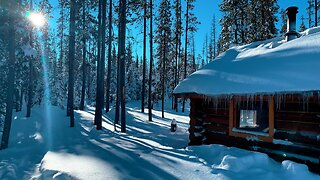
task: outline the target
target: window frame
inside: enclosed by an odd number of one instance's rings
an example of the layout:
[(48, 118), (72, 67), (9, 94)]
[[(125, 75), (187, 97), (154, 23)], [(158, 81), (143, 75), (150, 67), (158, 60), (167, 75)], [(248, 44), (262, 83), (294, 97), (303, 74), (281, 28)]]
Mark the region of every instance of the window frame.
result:
[(240, 121), (240, 118), (237, 118), (237, 111), (240, 109), (237, 109), (234, 98), (231, 98), (230, 102), (229, 103), (229, 135), (231, 136), (244, 138), (255, 137), (259, 139), (260, 140), (268, 142), (272, 142), (274, 137), (274, 98), (273, 96), (262, 99), (268, 101), (268, 123), (269, 129), (268, 133), (262, 134), (257, 133), (257, 131), (252, 131), (252, 134), (248, 131), (243, 132), (242, 129), (237, 129), (237, 121)]

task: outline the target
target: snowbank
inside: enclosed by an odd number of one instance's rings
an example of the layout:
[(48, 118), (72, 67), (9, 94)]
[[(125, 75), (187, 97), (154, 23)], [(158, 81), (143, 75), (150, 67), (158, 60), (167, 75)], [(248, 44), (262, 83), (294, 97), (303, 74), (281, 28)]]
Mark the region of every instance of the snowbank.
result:
[(212, 173), (216, 174), (220, 174), (221, 179), (281, 179), (300, 180), (302, 179), (315, 180), (320, 178), (319, 176), (309, 172), (307, 166), (303, 164), (299, 164), (291, 161), (283, 161), (282, 164), (276, 162), (263, 153), (249, 151), (236, 148), (232, 147), (228, 147), (221, 145), (205, 145), (201, 146), (196, 146), (188, 147), (187, 149), (196, 155), (199, 160), (204, 164), (212, 167)]
[(189, 76), (176, 87), (174, 91), (175, 94), (188, 93), (195, 93), (205, 95), (220, 95), (256, 93), (295, 92), (320, 90), (320, 73), (319, 69), (320, 65), (320, 27), (309, 29), (302, 33), (300, 38), (287, 42), (283, 40), (285, 38), (276, 38), (260, 42), (256, 42), (246, 45), (232, 48), (219, 56), (211, 63)]

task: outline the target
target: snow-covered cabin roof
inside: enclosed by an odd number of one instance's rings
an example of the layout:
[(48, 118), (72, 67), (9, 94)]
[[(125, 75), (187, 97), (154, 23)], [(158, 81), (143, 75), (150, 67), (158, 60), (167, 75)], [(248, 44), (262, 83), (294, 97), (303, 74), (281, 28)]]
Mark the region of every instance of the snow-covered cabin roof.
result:
[(316, 27), (307, 30), (301, 33), (301, 37), (285, 43), (284, 38), (276, 38), (260, 42), (256, 42), (246, 45), (231, 48), (216, 58), (215, 60), (189, 76), (184, 80), (175, 88), (174, 93), (179, 94), (193, 93), (210, 96), (240, 94), (276, 93), (289, 92), (314, 91), (320, 90), (320, 27)]

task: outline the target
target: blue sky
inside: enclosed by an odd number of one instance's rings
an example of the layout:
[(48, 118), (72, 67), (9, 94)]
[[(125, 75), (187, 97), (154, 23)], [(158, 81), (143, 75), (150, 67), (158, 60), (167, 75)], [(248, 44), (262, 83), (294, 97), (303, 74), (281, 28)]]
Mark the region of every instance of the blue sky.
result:
[[(219, 10), (218, 4), (219, 4), (223, 1), (221, 0), (197, 0), (195, 6), (195, 13), (198, 19), (201, 23), (199, 27), (198, 31), (196, 35), (196, 48), (199, 53), (201, 52), (202, 46), (205, 39), (206, 33), (210, 33), (211, 24), (211, 20), (213, 16), (214, 13), (217, 21), (223, 16)], [(290, 6), (295, 6), (299, 7), (299, 11), (297, 21), (297, 28), (299, 27), (301, 22), (300, 19), (301, 15), (305, 15), (303, 16), (306, 17), (307, 0), (278, 0), (278, 3), (281, 10), (281, 8), (285, 9)], [(221, 29), (221, 28), (218, 22), (217, 23), (217, 35), (218, 35)], [(280, 21), (277, 25), (278, 30), (280, 27)]]
[[(202, 23), (198, 26), (198, 30), (195, 36), (196, 51), (201, 54), (203, 44), (205, 40), (206, 33), (209, 34), (211, 26), (211, 20), (214, 14), (215, 14), (217, 22), (217, 38), (221, 29), (221, 28), (218, 22), (222, 15), (220, 11), (218, 6), (222, 0), (196, 0), (194, 12), (198, 19)], [(300, 18), (303, 14), (305, 18), (306, 16), (307, 0), (277, 0), (281, 10), (281, 8), (285, 9), (290, 6), (299, 6), (299, 11), (297, 21), (297, 29), (301, 23)], [(138, 40), (135, 47), (134, 46), (133, 52), (138, 54), (140, 57), (142, 49), (142, 33), (138, 33), (142, 31), (142, 27), (129, 27), (131, 34), (137, 34), (133, 36)], [(49, 0), (53, 4), (54, 10), (54, 17), (57, 19), (58, 15), (57, 0)], [(50, 23), (54, 28), (55, 25), (55, 19), (52, 19)], [(280, 23), (278, 23), (277, 26), (278, 30), (280, 27)], [(182, 3), (186, 4), (185, 3), (185, 0), (182, 0)], [(156, 4), (159, 0), (155, 0)], [(185, 5), (184, 4), (183, 9), (185, 9)], [(154, 12), (157, 13), (156, 9)]]

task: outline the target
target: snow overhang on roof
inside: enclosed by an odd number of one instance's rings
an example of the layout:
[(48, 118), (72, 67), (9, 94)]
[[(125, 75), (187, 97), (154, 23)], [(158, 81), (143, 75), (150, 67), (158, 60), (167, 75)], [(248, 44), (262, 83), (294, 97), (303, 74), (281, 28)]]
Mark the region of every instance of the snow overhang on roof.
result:
[(276, 38), (260, 42), (255, 42), (247, 45), (231, 48), (216, 58), (215, 60), (189, 76), (178, 85), (174, 90), (174, 94), (187, 94), (192, 93), (211, 96), (223, 95), (240, 94), (274, 93), (283, 92), (292, 92), (315, 91), (320, 90), (320, 27), (316, 27), (307, 30), (301, 33), (301, 37), (285, 43), (284, 38)]

